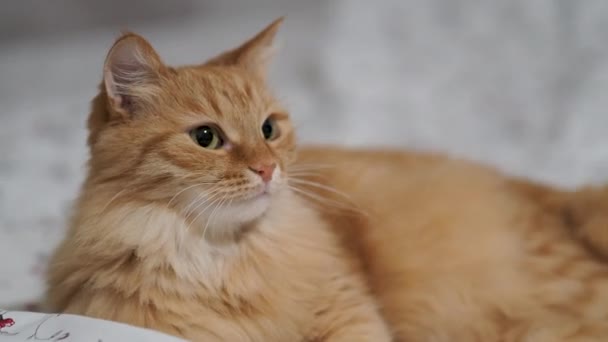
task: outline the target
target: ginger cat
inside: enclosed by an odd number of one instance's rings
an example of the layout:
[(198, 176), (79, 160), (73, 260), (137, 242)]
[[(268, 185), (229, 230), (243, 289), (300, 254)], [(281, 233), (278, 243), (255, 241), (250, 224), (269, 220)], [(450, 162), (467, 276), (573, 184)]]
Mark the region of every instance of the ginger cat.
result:
[(355, 260), (347, 256), (338, 239), (316, 212), (286, 186), (287, 172), (295, 157), (295, 138), (287, 113), (273, 97), (265, 85), (265, 71), (279, 19), (246, 43), (201, 65), (173, 68), (165, 65), (148, 42), (136, 34), (124, 34), (112, 47), (105, 62), (103, 83), (89, 119), (89, 172), (74, 212), (67, 236), (52, 258), (49, 273), (48, 301), (50, 310), (86, 315), (151, 328), (196, 341), (390, 341), (390, 334)]
[(486, 167), (441, 156), (391, 151), (360, 151), (331, 148), (309, 148), (296, 151), (294, 133), (286, 110), (273, 98), (265, 83), (265, 71), (280, 18), (241, 46), (200, 65), (173, 68), (165, 65), (148, 42), (134, 33), (119, 37), (106, 58), (103, 83), (89, 119), (90, 167), (66, 237), (53, 256), (48, 278), (48, 309), (91, 316), (152, 328), (194, 341), (598, 341), (608, 338), (608, 265), (601, 260), (608, 250), (608, 190), (595, 189), (567, 192), (507, 177)]

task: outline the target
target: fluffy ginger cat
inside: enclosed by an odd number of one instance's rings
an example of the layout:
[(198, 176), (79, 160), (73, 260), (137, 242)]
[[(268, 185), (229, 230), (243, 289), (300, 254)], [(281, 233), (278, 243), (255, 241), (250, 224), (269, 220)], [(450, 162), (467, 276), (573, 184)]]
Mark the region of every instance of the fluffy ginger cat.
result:
[(116, 41), (106, 59), (101, 93), (94, 101), (89, 121), (89, 171), (65, 240), (51, 259), (48, 298), (51, 310), (80, 314), (152, 328), (196, 341), (390, 341), (390, 335), (355, 260), (350, 258), (320, 216), (286, 186), (288, 168), (295, 158), (294, 133), (286, 112), (272, 96), (264, 83), (265, 71), (280, 18), (246, 43), (201, 65), (176, 68), (166, 67), (146, 39), (128, 33)]
[(200, 65), (173, 68), (165, 65), (146, 39), (127, 33), (116, 41), (106, 58), (102, 86), (88, 121), (90, 154), (89, 170), (66, 237), (52, 257), (48, 279), (48, 310), (86, 315), (151, 328), (195, 341), (597, 341), (608, 339), (608, 266), (601, 260), (608, 249), (608, 191), (590, 188), (571, 193), (511, 178), (485, 167), (440, 156), (391, 151), (360, 151), (331, 148), (296, 149), (294, 132), (285, 109), (273, 98), (265, 83), (266, 68), (280, 19), (241, 46)]

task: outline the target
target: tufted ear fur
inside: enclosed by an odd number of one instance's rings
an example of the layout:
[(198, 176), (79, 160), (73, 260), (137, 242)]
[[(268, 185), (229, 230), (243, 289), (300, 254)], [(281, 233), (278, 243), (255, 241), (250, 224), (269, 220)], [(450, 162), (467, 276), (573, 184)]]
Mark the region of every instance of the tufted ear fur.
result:
[(283, 16), (274, 21), (252, 38), (247, 41), (240, 46), (232, 50), (227, 51), (205, 63), (207, 65), (234, 65), (242, 67), (250, 71), (260, 77), (265, 79), (267, 72), (267, 67), (274, 53), (274, 39), (281, 24), (284, 20)]
[(126, 33), (117, 39), (107, 55), (104, 66), (104, 86), (110, 106), (114, 115), (128, 117), (136, 113), (138, 109), (154, 92), (157, 87), (157, 82), (165, 68), (160, 58), (151, 45), (141, 36), (131, 33)]

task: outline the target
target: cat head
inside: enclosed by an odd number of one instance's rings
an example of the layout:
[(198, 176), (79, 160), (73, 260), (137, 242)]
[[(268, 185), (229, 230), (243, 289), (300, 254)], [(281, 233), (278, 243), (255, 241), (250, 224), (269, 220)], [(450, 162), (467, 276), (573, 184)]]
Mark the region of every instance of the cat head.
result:
[(281, 191), (285, 182), (287, 168), (295, 157), (295, 137), (287, 112), (272, 95), (266, 84), (266, 71), (273, 49), (273, 40), (283, 18), (277, 20), (245, 43), (202, 64), (175, 68), (165, 65), (151, 45), (143, 37), (130, 33), (124, 34), (112, 45), (105, 62), (101, 90), (93, 104), (93, 111), (89, 118), (90, 171), (88, 183), (97, 187), (123, 191), (116, 203), (126, 200), (138, 200), (158, 203), (179, 212), (195, 227), (213, 220), (217, 227), (246, 224), (255, 220), (266, 212), (274, 196)]

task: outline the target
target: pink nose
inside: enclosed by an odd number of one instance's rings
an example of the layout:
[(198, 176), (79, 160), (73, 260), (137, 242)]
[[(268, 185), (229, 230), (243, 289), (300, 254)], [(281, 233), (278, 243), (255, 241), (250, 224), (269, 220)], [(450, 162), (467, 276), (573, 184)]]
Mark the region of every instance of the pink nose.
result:
[(249, 169), (256, 173), (261, 177), (263, 181), (267, 183), (272, 179), (272, 175), (274, 170), (276, 167), (276, 163), (272, 163), (270, 164), (259, 164), (250, 166)]

